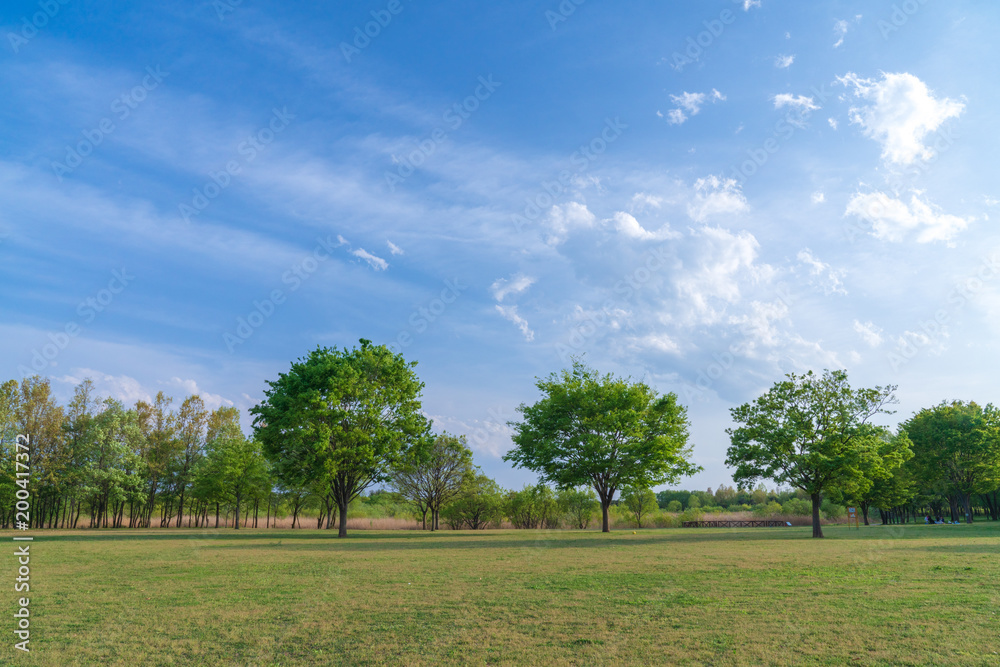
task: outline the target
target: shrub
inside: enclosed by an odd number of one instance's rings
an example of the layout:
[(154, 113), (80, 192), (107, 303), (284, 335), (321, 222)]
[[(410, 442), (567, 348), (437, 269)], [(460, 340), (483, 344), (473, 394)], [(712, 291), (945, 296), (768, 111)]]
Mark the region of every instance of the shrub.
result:
[(678, 513), (682, 511), (683, 507), (680, 501), (676, 500), (670, 500), (666, 507), (666, 511), (673, 513)]

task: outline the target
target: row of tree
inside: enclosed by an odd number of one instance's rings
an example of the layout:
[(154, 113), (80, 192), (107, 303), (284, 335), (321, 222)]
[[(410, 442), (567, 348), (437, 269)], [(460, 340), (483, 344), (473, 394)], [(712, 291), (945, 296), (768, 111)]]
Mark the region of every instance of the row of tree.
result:
[[(199, 396), (189, 396), (175, 409), (165, 395), (128, 407), (113, 399), (98, 399), (89, 380), (80, 384), (66, 407), (55, 402), (48, 381), (37, 377), (0, 385), (0, 485), (0, 525), (13, 525), (18, 490), (31, 486), (33, 527), (76, 527), (82, 515), (90, 527), (208, 526), (252, 512), (255, 520), (288, 509), (295, 523), (306, 506), (318, 506), (317, 526), (335, 527), (346, 536), (348, 508), (367, 490), (388, 485), (411, 503), (425, 528), (494, 526), (502, 516), (518, 527), (550, 526), (555, 515), (576, 514), (580, 526), (588, 503), (597, 498), (604, 532), (609, 530), (609, 509), (617, 497), (640, 524), (643, 512), (663, 508), (763, 506), (767, 493), (759, 483), (769, 479), (811, 501), (815, 537), (823, 536), (819, 521), (822, 502), (857, 503), (866, 519), (870, 508), (879, 508), (886, 523), (924, 510), (937, 516), (944, 507), (970, 521), (978, 512), (997, 520), (997, 491), (1000, 484), (1000, 417), (994, 407), (955, 402), (922, 411), (893, 431), (872, 421), (895, 402), (894, 386), (852, 390), (843, 371), (788, 376), (754, 401), (733, 409), (727, 462), (740, 489), (723, 486), (714, 492), (661, 492), (659, 498), (649, 490), (701, 469), (691, 463), (686, 410), (672, 393), (661, 395), (643, 383), (599, 373), (581, 363), (537, 381), (541, 399), (518, 408), (521, 419), (512, 423), (514, 446), (503, 458), (540, 475), (540, 485), (516, 492), (504, 491), (476, 468), (463, 437), (434, 433), (419, 404), (422, 387), (411, 362), (386, 347), (362, 340), (356, 349), (317, 348), (268, 385), (264, 400), (252, 409), (254, 437), (245, 437), (236, 408), (207, 409)], [(30, 434), (30, 480), (18, 479), (13, 447), (16, 434)]]

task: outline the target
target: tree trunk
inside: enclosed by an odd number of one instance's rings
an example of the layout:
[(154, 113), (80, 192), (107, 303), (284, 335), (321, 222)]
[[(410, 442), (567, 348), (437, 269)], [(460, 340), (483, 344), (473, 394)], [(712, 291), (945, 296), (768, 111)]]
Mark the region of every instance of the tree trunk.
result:
[(971, 493), (962, 493), (962, 500), (965, 508), (966, 518), (966, 523), (970, 524), (973, 523), (973, 515), (971, 507)]
[(870, 507), (869, 503), (861, 503), (860, 506), (861, 507), (864, 524), (865, 526), (869, 526), (869, 517), (868, 515)]
[(812, 507), (812, 512), (813, 538), (824, 538), (820, 521), (820, 515), (821, 497), (819, 493), (811, 493)]
[(602, 509), (602, 532), (606, 533), (610, 533), (609, 520), (609, 512), (610, 500), (606, 500), (602, 499), (601, 503)]
[(339, 508), (339, 518), (338, 537), (342, 538), (347, 536), (347, 528), (346, 524), (348, 507), (348, 503), (344, 502), (338, 502)]
[(422, 530), (426, 530), (427, 528), (426, 516), (427, 514), (427, 509), (423, 509), (422, 512)]

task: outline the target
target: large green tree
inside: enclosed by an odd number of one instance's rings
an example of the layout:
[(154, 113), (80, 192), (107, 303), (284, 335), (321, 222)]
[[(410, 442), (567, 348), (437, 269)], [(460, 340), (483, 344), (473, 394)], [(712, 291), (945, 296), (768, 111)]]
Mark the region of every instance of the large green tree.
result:
[(600, 499), (602, 511), (602, 532), (610, 532), (608, 510), (618, 490), (628, 486), (646, 487), (676, 482), (680, 477), (701, 470), (690, 462), (686, 410), (672, 393), (661, 396), (646, 384), (599, 373), (575, 360), (572, 367), (538, 380), (536, 385), (545, 397), (530, 406), (522, 404), (518, 409), (524, 421), (508, 423), (514, 430), (513, 440), (516, 446), (504, 456), (505, 460), (532, 471), (563, 489), (591, 485)]
[(858, 495), (865, 492), (875, 479), (886, 477), (888, 472), (902, 464), (907, 455), (906, 440), (887, 440), (896, 446), (886, 446), (886, 429), (872, 424), (870, 420), (880, 413), (891, 414), (887, 406), (895, 402), (894, 386), (854, 389), (850, 387), (846, 372), (837, 370), (817, 375), (811, 371), (803, 375), (789, 374), (756, 400), (731, 409), (732, 420), (742, 426), (726, 429), (732, 441), (727, 453), (726, 465), (735, 468), (733, 479), (743, 487), (767, 478), (809, 493), (812, 503), (813, 537), (823, 537), (820, 521), (821, 494), (835, 488), (847, 495)]
[(390, 467), (403, 452), (427, 433), (428, 425), (420, 410), (419, 397), (423, 387), (413, 370), (417, 362), (409, 362), (384, 346), (362, 339), (359, 347), (352, 349), (318, 348), (292, 365), (288, 372), (269, 382), (264, 401), (251, 409), (256, 437), (262, 444), (280, 479), (289, 484), (308, 482), (321, 483), (331, 490), (339, 510), (339, 536), (345, 538), (348, 504), (370, 486), (387, 480)]
[(973, 402), (956, 401), (920, 411), (902, 425), (913, 444), (915, 454), (914, 463), (925, 487), (938, 490), (948, 497), (961, 503), (967, 522), (974, 520), (971, 505), (972, 494), (986, 492), (995, 488), (1000, 478), (1000, 415), (993, 406), (982, 407)]

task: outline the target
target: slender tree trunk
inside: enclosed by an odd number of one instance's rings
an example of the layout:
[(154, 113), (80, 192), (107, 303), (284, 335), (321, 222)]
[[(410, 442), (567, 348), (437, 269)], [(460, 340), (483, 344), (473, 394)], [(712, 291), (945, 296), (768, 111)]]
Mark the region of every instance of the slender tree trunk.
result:
[(602, 512), (602, 532), (606, 533), (610, 533), (609, 520), (609, 513), (610, 499), (606, 500), (602, 498), (601, 500)]
[(427, 527), (426, 517), (428, 509), (422, 509), (422, 530), (426, 531)]
[(813, 538), (824, 538), (823, 534), (820, 519), (821, 494), (817, 493), (811, 494), (812, 506), (812, 512)]

